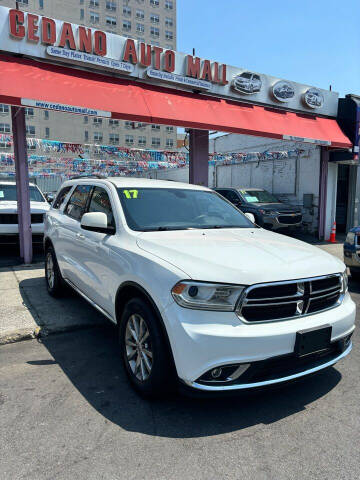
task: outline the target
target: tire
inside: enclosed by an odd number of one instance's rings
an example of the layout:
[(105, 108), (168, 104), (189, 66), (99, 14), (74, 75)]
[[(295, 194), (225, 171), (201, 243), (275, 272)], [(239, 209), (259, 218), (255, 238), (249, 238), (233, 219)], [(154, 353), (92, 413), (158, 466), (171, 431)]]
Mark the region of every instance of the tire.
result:
[(55, 297), (59, 297), (63, 296), (66, 290), (66, 287), (59, 268), (56, 257), (55, 252), (52, 246), (50, 246), (46, 249), (45, 256), (45, 278), (48, 292), (51, 296)]
[[(120, 350), (126, 372), (129, 379), (135, 389), (142, 395), (148, 397), (158, 397), (162, 394), (169, 392), (173, 384), (174, 372), (172, 357), (158, 318), (152, 307), (145, 301), (141, 298), (133, 298), (126, 304), (120, 319), (119, 332), (119, 338)], [(141, 343), (139, 336), (145, 338)]]
[(360, 280), (360, 271), (352, 269), (351, 267), (350, 270), (351, 278), (354, 280)]

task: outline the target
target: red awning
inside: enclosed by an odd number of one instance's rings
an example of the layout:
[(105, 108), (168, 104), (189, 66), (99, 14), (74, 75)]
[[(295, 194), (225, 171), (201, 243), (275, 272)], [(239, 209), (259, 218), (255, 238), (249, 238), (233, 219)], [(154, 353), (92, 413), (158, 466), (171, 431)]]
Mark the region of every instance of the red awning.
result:
[(341, 148), (349, 148), (353, 145), (342, 132), (336, 120), (252, 105), (145, 84), (133, 79), (119, 79), (114, 77), (22, 58), (0, 55), (0, 102), (20, 106), (22, 98), (82, 107), (111, 112), (113, 118), (194, 128), (282, 139), (294, 138), (321, 141), (330, 146)]

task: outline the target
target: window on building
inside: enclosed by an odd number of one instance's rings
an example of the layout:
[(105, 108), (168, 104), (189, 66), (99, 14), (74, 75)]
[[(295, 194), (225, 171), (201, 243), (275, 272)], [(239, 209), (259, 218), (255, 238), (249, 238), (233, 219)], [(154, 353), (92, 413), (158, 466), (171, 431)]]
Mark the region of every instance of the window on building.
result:
[(4, 123), (0, 123), (0, 133), (10, 133), (10, 124)]
[(128, 17), (131, 16), (131, 8), (126, 6), (124, 6), (123, 9), (123, 15)]
[(174, 145), (174, 140), (170, 138), (167, 138), (166, 141), (166, 147), (168, 147), (172, 148)]
[(143, 130), (144, 129), (146, 128), (146, 123), (143, 123), (139, 122), (137, 126), (138, 128)]
[(99, 7), (99, 0), (90, 0), (90, 7)]
[(100, 19), (99, 14), (95, 12), (90, 12), (90, 22), (94, 24), (95, 24), (99, 23)]
[(172, 10), (173, 10), (173, 1), (169, 0), (165, 0), (165, 9)]
[(10, 109), (9, 110), (9, 105), (4, 104), (0, 104), (0, 114), (5, 114), (9, 113)]
[(137, 9), (136, 12), (136, 18), (139, 19), (144, 19), (144, 10)]
[(145, 29), (144, 24), (138, 23), (136, 25), (136, 31), (140, 33), (144, 33)]
[(109, 143), (112, 144), (119, 144), (119, 134), (111, 133), (109, 135)]
[(94, 141), (97, 142), (102, 142), (103, 138), (103, 136), (102, 132), (94, 132)]
[(115, 17), (107, 16), (106, 19), (106, 24), (114, 27), (115, 26), (117, 25), (117, 19)]
[(125, 143), (129, 145), (132, 145), (134, 143), (134, 139), (133, 135), (126, 135), (125, 138)]
[(139, 136), (138, 139), (138, 145), (141, 146), (145, 146), (146, 144), (146, 137), (144, 136)]
[(18, 4), (19, 3), (23, 5), (28, 5), (29, 1), (28, 3), (28, 0), (18, 0)]
[(129, 121), (125, 121), (125, 128), (129, 129), (134, 128), (134, 122)]
[(47, 120), (49, 119), (49, 111), (48, 110), (44, 110), (44, 119)]
[(123, 20), (122, 26), (123, 30), (130, 31), (131, 29), (131, 21), (125, 20)]
[(165, 31), (165, 38), (168, 40), (172, 40), (173, 38), (173, 32), (171, 31)]
[(159, 37), (160, 33), (159, 28), (152, 26), (150, 28), (150, 35), (154, 37)]
[(165, 20), (165, 26), (168, 27), (172, 27), (173, 25), (173, 19), (168, 17), (166, 17)]
[(155, 131), (160, 131), (161, 127), (159, 126), (161, 125), (153, 124), (152, 123), (151, 128), (153, 131), (157, 130)]
[(152, 144), (150, 144), (154, 147), (160, 147), (161, 139), (157, 137), (152, 137)]
[(174, 131), (174, 127), (172, 126), (166, 126), (166, 133), (173, 133)]
[(159, 7), (159, 2), (160, 4), (159, 0), (150, 0), (150, 5), (154, 7)]
[(160, 19), (159, 15), (155, 14), (151, 14), (150, 17), (150, 21), (153, 23), (159, 23)]
[(33, 117), (34, 115), (34, 109), (29, 107), (26, 107), (25, 110), (25, 115), (29, 117)]
[(84, 132), (84, 137), (85, 141), (88, 141), (89, 139), (89, 133), (86, 129)]
[(116, 3), (115, 1), (107, 0), (106, 3), (106, 9), (112, 11), (116, 11)]
[(94, 117), (93, 120), (94, 125), (102, 125), (102, 118), (98, 117)]
[(30, 125), (26, 125), (26, 134), (29, 136), (35, 136), (36, 132), (35, 126)]
[(80, 9), (80, 19), (83, 20), (85, 16), (84, 11), (84, 9)]
[(110, 126), (114, 127), (119, 126), (119, 120), (114, 119), (110, 119), (109, 122), (109, 126)]
[(50, 138), (50, 129), (51, 128), (47, 127), (45, 129), (45, 138)]
[(39, 9), (43, 9), (44, 7), (44, 1), (43, 0), (39, 0)]

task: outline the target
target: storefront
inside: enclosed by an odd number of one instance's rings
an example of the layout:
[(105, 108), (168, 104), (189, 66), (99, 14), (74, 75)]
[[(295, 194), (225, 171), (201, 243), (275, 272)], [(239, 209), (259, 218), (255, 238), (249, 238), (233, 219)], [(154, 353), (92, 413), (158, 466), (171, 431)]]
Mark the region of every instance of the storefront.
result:
[[(29, 223), (27, 161), (23, 107), (27, 106), (75, 114), (178, 126), (190, 128), (190, 182), (200, 184), (208, 184), (209, 129), (288, 141), (296, 141), (319, 146), (322, 152), (322, 164), (327, 162), (331, 150), (348, 150), (353, 144), (342, 132), (337, 122), (338, 98), (337, 93), (262, 74), (146, 44), (121, 36), (0, 6), (0, 39), (2, 51), (0, 55), (0, 102), (12, 105), (13, 127), (19, 191), (19, 214), (21, 220), (22, 255), (27, 262), (31, 256), (31, 232)], [(326, 215), (326, 189), (320, 186), (319, 207), (320, 215)], [(323, 174), (321, 182), (324, 186), (327, 180)]]

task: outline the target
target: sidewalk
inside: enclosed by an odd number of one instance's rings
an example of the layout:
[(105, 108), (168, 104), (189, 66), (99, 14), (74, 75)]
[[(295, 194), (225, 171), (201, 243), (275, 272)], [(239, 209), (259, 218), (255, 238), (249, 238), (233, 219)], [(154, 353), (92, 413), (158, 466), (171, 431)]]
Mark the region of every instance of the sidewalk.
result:
[(0, 345), (52, 333), (106, 324), (104, 317), (79, 296), (71, 292), (65, 298), (55, 299), (48, 295), (45, 284), (43, 263), (26, 266), (22, 265), (4, 268), (0, 268)]
[[(45, 283), (43, 262), (27, 266), (22, 265), (4, 268), (0, 268), (0, 345), (52, 333), (106, 324), (107, 320), (84, 300), (76, 294), (71, 292), (66, 296), (60, 299), (54, 299), (47, 294)], [(342, 243), (336, 244), (320, 244), (316, 246), (342, 259)]]

